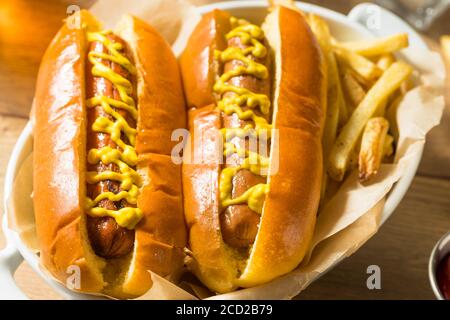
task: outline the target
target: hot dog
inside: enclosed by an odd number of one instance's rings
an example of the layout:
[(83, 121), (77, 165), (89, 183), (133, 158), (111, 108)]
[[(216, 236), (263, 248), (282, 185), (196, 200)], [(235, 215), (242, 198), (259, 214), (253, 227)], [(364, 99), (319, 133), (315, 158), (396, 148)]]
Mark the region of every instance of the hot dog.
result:
[(37, 231), (41, 247), (40, 255), (43, 266), (59, 281), (78, 291), (105, 294), (119, 298), (132, 298), (144, 294), (152, 285), (150, 271), (173, 280), (182, 272), (186, 239), (182, 200), (181, 167), (173, 162), (170, 155), (174, 144), (171, 140), (172, 130), (185, 127), (185, 104), (181, 79), (176, 59), (166, 41), (152, 28), (137, 18), (125, 16), (114, 31), (105, 31), (88, 11), (80, 11), (78, 27), (68, 20), (60, 30), (45, 53), (39, 70), (34, 103), (34, 189), (33, 193)]
[[(194, 30), (180, 59), (181, 69), (189, 113), (188, 125), (190, 134), (186, 156), (201, 153), (201, 159), (186, 159), (183, 169), (183, 184), (186, 221), (188, 225), (191, 256), (188, 266), (207, 287), (216, 292), (228, 292), (240, 287), (250, 287), (267, 282), (294, 269), (302, 260), (308, 249), (312, 237), (320, 195), (322, 168), (321, 138), (324, 123), (326, 88), (325, 70), (321, 51), (301, 12), (282, 6), (276, 6), (266, 18), (262, 28), (249, 22), (235, 18), (223, 11), (217, 10), (205, 15)], [(259, 144), (256, 151), (249, 148), (251, 137)], [(270, 152), (264, 155), (261, 145), (268, 147)], [(223, 150), (223, 156), (217, 157), (217, 150)]]

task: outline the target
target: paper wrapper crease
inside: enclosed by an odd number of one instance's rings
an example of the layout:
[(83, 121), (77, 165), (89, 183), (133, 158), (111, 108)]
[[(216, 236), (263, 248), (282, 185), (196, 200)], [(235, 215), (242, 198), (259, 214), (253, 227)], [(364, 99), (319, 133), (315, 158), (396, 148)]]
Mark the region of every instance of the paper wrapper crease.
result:
[[(380, 225), (386, 197), (394, 185), (410, 167), (412, 162), (421, 152), (427, 132), (439, 124), (444, 107), (443, 88), (445, 75), (442, 61), (439, 55), (426, 50), (405, 50), (403, 56), (417, 71), (415, 75), (416, 87), (406, 94), (397, 111), (396, 117), (399, 136), (394, 164), (383, 164), (376, 178), (368, 185), (361, 185), (358, 180), (358, 172), (352, 172), (332, 198), (320, 210), (311, 249), (303, 262), (297, 269), (286, 275), (260, 286), (215, 296), (197, 283), (184, 282), (178, 286), (152, 273), (154, 284), (153, 288), (138, 299), (194, 299), (208, 297), (214, 299), (290, 299), (306, 288), (314, 280), (343, 259), (353, 253), (377, 232)], [(143, 19), (159, 30), (171, 45), (177, 55), (181, 52), (199, 17), (194, 7), (184, 1), (170, 0), (136, 1), (108, 0), (99, 0), (92, 8), (93, 13), (109, 28), (113, 26), (123, 12), (133, 14)], [(16, 177), (12, 194), (8, 197), (9, 226), (18, 232), (24, 243), (35, 253), (39, 248), (34, 226), (34, 216), (31, 198), (32, 165), (31, 154), (22, 164)]]

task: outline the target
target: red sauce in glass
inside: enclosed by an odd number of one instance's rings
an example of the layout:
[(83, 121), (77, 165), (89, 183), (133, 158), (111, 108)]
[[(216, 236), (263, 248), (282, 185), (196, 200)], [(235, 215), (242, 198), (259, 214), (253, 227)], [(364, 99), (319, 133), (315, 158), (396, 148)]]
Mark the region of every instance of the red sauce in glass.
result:
[(450, 300), (450, 254), (449, 252), (441, 261), (438, 266), (437, 271), (437, 278), (439, 287), (441, 292), (445, 298), (445, 299)]

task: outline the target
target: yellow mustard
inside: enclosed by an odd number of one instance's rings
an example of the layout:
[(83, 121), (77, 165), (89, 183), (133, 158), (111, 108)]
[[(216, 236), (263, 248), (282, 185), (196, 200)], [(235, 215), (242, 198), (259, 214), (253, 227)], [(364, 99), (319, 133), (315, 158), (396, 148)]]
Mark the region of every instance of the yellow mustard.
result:
[[(101, 162), (107, 165), (113, 163), (118, 166), (119, 172), (106, 171), (102, 172), (86, 172), (86, 183), (93, 184), (106, 180), (112, 180), (120, 182), (121, 191), (116, 194), (112, 192), (105, 192), (100, 194), (94, 199), (87, 197), (86, 202), (86, 210), (88, 214), (95, 217), (110, 216), (114, 218), (119, 225), (132, 230), (142, 217), (142, 212), (139, 208), (127, 207), (117, 210), (109, 210), (98, 206), (99, 202), (106, 199), (116, 202), (125, 199), (129, 204), (136, 205), (140, 187), (142, 186), (142, 178), (133, 168), (137, 163), (138, 159), (135, 149), (136, 129), (131, 127), (125, 119), (113, 108), (126, 110), (136, 121), (137, 117), (137, 108), (134, 100), (131, 96), (133, 89), (131, 82), (100, 62), (100, 59), (108, 60), (120, 65), (132, 74), (136, 75), (136, 67), (120, 52), (124, 49), (122, 45), (107, 38), (109, 31), (89, 32), (87, 36), (89, 42), (95, 41), (104, 44), (108, 50), (109, 54), (90, 51), (87, 56), (93, 67), (91, 71), (94, 76), (108, 79), (117, 89), (120, 96), (120, 101), (104, 96), (96, 96), (87, 100), (87, 107), (92, 108), (100, 105), (114, 120), (104, 117), (98, 117), (92, 125), (92, 130), (96, 132), (107, 133), (120, 149), (116, 149), (106, 146), (100, 149), (89, 149), (87, 160), (89, 164), (95, 165)], [(121, 138), (122, 133), (126, 136), (129, 144), (125, 143)]]
[[(235, 137), (256, 137), (260, 139), (270, 139), (272, 125), (263, 117), (257, 116), (252, 109), (259, 108), (260, 112), (265, 115), (270, 113), (271, 104), (268, 95), (254, 93), (247, 89), (239, 87), (226, 83), (234, 77), (245, 75), (252, 75), (259, 79), (267, 79), (268, 75), (267, 67), (249, 58), (250, 54), (257, 58), (262, 59), (267, 55), (267, 50), (263, 44), (264, 33), (261, 28), (244, 20), (232, 18), (231, 22), (234, 27), (226, 36), (227, 40), (237, 37), (246, 45), (245, 49), (234, 47), (229, 47), (221, 52), (216, 50), (216, 56), (222, 64), (238, 59), (243, 64), (223, 73), (214, 86), (214, 92), (223, 98), (217, 102), (218, 109), (228, 115), (236, 114), (240, 120), (250, 120), (254, 123), (241, 128), (221, 128), (224, 144), (224, 157), (236, 153), (245, 160), (238, 166), (225, 168), (221, 171), (219, 179), (219, 186), (221, 205), (223, 209), (229, 206), (247, 203), (250, 209), (258, 213), (262, 212), (265, 196), (269, 190), (269, 184), (259, 184), (250, 188), (240, 196), (232, 199), (232, 186), (233, 178), (240, 170), (245, 169), (257, 175), (265, 175), (262, 170), (267, 170), (269, 165), (269, 159), (257, 153), (238, 148), (229, 141)], [(242, 106), (247, 106), (250, 110), (243, 111)], [(224, 96), (228, 91), (236, 94)]]

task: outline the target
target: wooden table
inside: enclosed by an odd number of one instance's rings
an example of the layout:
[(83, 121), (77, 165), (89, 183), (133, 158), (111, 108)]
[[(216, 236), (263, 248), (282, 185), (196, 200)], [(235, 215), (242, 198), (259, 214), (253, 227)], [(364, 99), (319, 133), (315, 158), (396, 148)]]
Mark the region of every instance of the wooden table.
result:
[[(450, 111), (446, 110), (441, 126), (433, 130), (429, 137), (422, 163), (410, 189), (405, 198), (390, 219), (372, 239), (355, 254), (312, 285), (297, 298), (302, 299), (432, 299), (433, 295), (428, 282), (427, 265), (430, 252), (436, 241), (450, 229)], [(6, 166), (10, 153), (19, 134), (25, 125), (34, 92), (35, 79), (41, 57), (45, 49), (66, 15), (66, 9), (69, 4), (78, 4), (83, 7), (87, 7), (95, 1), (53, 0), (43, 1), (21, 0), (9, 0), (0, 3), (0, 148), (0, 186), (3, 184)], [(61, 297), (52, 292), (44, 282), (32, 272), (29, 266), (24, 262), (16, 273), (16, 278), (20, 287), (33, 299), (57, 299)], [(425, 36), (432, 47), (437, 48), (438, 37), (450, 27), (450, 11), (437, 21)], [(381, 271), (382, 290), (369, 291), (366, 286), (367, 267), (373, 264), (380, 265)], [(317, 0), (312, 2), (346, 14), (359, 1), (345, 1)], [(5, 241), (1, 235), (0, 248)], [(0, 187), (0, 198), (3, 199), (3, 191)], [(196, 3), (208, 2), (196, 0)], [(450, 91), (450, 83), (446, 86)]]

